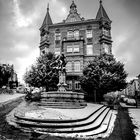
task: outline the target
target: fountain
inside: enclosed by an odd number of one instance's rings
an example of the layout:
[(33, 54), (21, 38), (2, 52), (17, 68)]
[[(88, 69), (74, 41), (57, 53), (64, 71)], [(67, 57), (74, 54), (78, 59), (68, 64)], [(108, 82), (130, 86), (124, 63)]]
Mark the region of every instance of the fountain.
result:
[(58, 66), (57, 68), (59, 71), (59, 82), (57, 86), (58, 86), (58, 90), (57, 91), (43, 92), (41, 95), (41, 101), (37, 104), (42, 106), (51, 107), (49, 106), (56, 108), (81, 108), (86, 106), (86, 103), (84, 101), (84, 93), (74, 92), (70, 91), (66, 91), (67, 84), (66, 83), (66, 59), (63, 53), (61, 56), (60, 55), (56, 61), (58, 62)]
[[(70, 109), (71, 110), (83, 109), (87, 106), (86, 102), (84, 100), (84, 93), (73, 92), (71, 91), (66, 91), (66, 85), (67, 87), (66, 80), (66, 67), (65, 69), (66, 63), (65, 56), (62, 54), (56, 61), (58, 62), (58, 65), (57, 69), (59, 70), (59, 77), (58, 90), (56, 91), (43, 92), (41, 93), (41, 97), (39, 101), (32, 101), (30, 102), (25, 100), (17, 107), (11, 112), (9, 114), (7, 117), (7, 120), (9, 124), (26, 132), (30, 132), (35, 131), (37, 132), (38, 129), (42, 129), (38, 132), (40, 133), (40, 131), (43, 132), (42, 127), (44, 126), (46, 130), (49, 122), (49, 126), (52, 123), (65, 121), (63, 122), (73, 121), (73, 116), (67, 115)], [(74, 118), (74, 121), (76, 121), (76, 118)]]

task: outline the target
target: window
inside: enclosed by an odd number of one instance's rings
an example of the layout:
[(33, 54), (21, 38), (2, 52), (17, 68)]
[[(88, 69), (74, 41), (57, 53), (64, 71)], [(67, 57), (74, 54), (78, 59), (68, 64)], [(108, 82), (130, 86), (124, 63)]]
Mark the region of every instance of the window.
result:
[(104, 50), (105, 53), (109, 54), (111, 52), (109, 50), (109, 46), (107, 44), (103, 44)]
[(74, 64), (74, 70), (75, 72), (79, 72), (80, 70), (80, 61), (75, 61)]
[(67, 53), (72, 53), (73, 51), (73, 46), (67, 46)]
[(67, 46), (67, 51), (66, 49), (67, 53), (79, 53), (80, 52), (80, 48), (79, 44), (72, 44)]
[(79, 52), (79, 45), (73, 45), (73, 51), (74, 53)]
[(79, 81), (75, 81), (75, 90), (80, 90), (81, 88), (81, 86)]
[(74, 33), (74, 38), (79, 39), (79, 30), (75, 30)]
[(45, 49), (41, 50), (41, 55), (44, 55), (45, 53)]
[(66, 70), (67, 72), (71, 72), (72, 70), (72, 62), (68, 62), (66, 65)]
[(93, 45), (87, 45), (87, 55), (93, 55)]
[(48, 53), (49, 52), (49, 48), (45, 48), (45, 53)]
[(86, 33), (87, 38), (92, 38), (92, 30), (87, 30)]
[(105, 29), (103, 29), (103, 34), (107, 36), (109, 36), (109, 31)]
[(72, 81), (68, 81), (67, 80), (68, 90), (72, 90)]
[(60, 55), (60, 48), (55, 48), (55, 53), (56, 55)]
[(61, 40), (61, 33), (59, 32), (60, 33), (55, 33), (55, 40)]
[(90, 44), (92, 43), (92, 38), (87, 38), (87, 43), (91, 43)]
[(67, 33), (67, 37), (70, 38), (74, 37), (73, 36), (73, 31), (68, 31)]

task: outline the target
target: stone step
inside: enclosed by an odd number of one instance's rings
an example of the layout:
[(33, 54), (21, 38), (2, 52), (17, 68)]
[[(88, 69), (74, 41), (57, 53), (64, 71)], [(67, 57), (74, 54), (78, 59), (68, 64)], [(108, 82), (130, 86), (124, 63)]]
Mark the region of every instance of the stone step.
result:
[[(94, 123), (94, 128), (99, 126), (101, 123), (101, 122), (107, 113), (110, 109), (105, 107), (104, 107), (102, 108), (94, 114), (88, 118), (86, 120), (77, 122), (69, 123), (70, 122), (64, 123), (54, 123), (56, 124), (48, 123), (41, 123), (37, 122), (39, 123), (27, 121), (21, 120), (16, 122), (22, 126), (31, 127), (49, 128), (55, 128), (53, 129), (59, 128), (61, 131), (61, 129), (65, 129), (65, 132), (67, 128), (67, 131), (75, 130), (76, 132), (79, 128), (80, 126), (82, 130), (83, 129), (82, 127), (89, 125), (90, 128), (90, 125)], [(93, 128), (93, 125), (92, 126)]]
[(85, 128), (86, 131), (80, 131), (76, 132), (72, 131), (69, 133), (65, 132), (59, 133), (61, 132), (54, 132), (55, 130), (51, 132), (45, 131), (45, 128), (44, 131), (37, 129), (35, 129), (35, 132), (38, 133), (50, 135), (55, 136), (66, 137), (64, 136), (70, 137), (83, 138), (81, 137), (91, 138), (96, 135), (104, 133), (107, 131), (111, 121), (112, 115), (112, 111), (110, 110), (107, 114), (99, 127), (95, 129), (90, 129), (86, 128), (86, 125)]
[(91, 131), (96, 129), (101, 126), (102, 123), (106, 117), (109, 112), (110, 109), (106, 109), (102, 114), (99, 115), (101, 116), (96, 117), (98, 118), (94, 120), (89, 123), (85, 123), (83, 126), (79, 126), (68, 128), (53, 128), (55, 129), (48, 128), (50, 129), (46, 128), (48, 129), (42, 128), (43, 129), (39, 128), (35, 129), (38, 131), (39, 130), (40, 132), (44, 132), (44, 131), (48, 133), (78, 133)]
[(38, 119), (25, 117), (22, 113), (22, 115), (20, 114), (15, 113), (14, 116), (16, 119), (21, 121), (21, 120), (25, 121), (34, 122), (41, 123), (45, 123), (45, 124), (49, 123), (49, 125), (51, 124), (55, 124), (59, 123), (57, 124), (61, 123), (65, 124), (65, 122), (67, 126), (69, 122), (70, 123), (74, 123), (78, 122), (78, 123), (86, 120), (90, 118), (94, 115), (95, 116), (99, 115), (99, 113), (101, 113), (104, 109), (108, 108), (106, 106), (102, 105), (95, 109), (92, 113), (90, 113), (86, 116), (82, 118), (78, 119), (70, 119), (64, 120), (58, 119), (60, 120), (56, 119)]
[[(87, 136), (85, 137), (89, 138), (93, 138), (91, 137), (93, 136), (104, 133), (107, 131), (111, 121), (112, 115), (112, 111), (111, 109), (105, 117), (103, 121), (102, 122), (102, 123), (98, 128), (83, 132), (69, 133), (53, 133), (53, 136), (54, 135), (59, 136), (76, 137), (79, 138)], [(52, 135), (52, 134), (52, 133), (48, 133), (48, 134)]]

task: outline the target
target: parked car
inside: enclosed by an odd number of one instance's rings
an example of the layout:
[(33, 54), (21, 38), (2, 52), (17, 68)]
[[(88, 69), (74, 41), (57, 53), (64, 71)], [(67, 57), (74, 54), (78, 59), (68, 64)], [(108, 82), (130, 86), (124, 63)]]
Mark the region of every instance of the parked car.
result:
[(25, 87), (23, 85), (19, 85), (16, 90), (17, 93), (24, 93), (25, 91)]

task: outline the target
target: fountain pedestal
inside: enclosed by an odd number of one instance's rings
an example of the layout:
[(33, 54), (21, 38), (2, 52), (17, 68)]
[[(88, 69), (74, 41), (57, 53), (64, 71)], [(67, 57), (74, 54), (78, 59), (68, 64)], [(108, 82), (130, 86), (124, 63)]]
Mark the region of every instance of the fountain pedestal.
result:
[(66, 79), (66, 73), (64, 72), (59, 71), (59, 82), (57, 86), (58, 86), (58, 91), (62, 92), (66, 92), (66, 86), (67, 88)]

